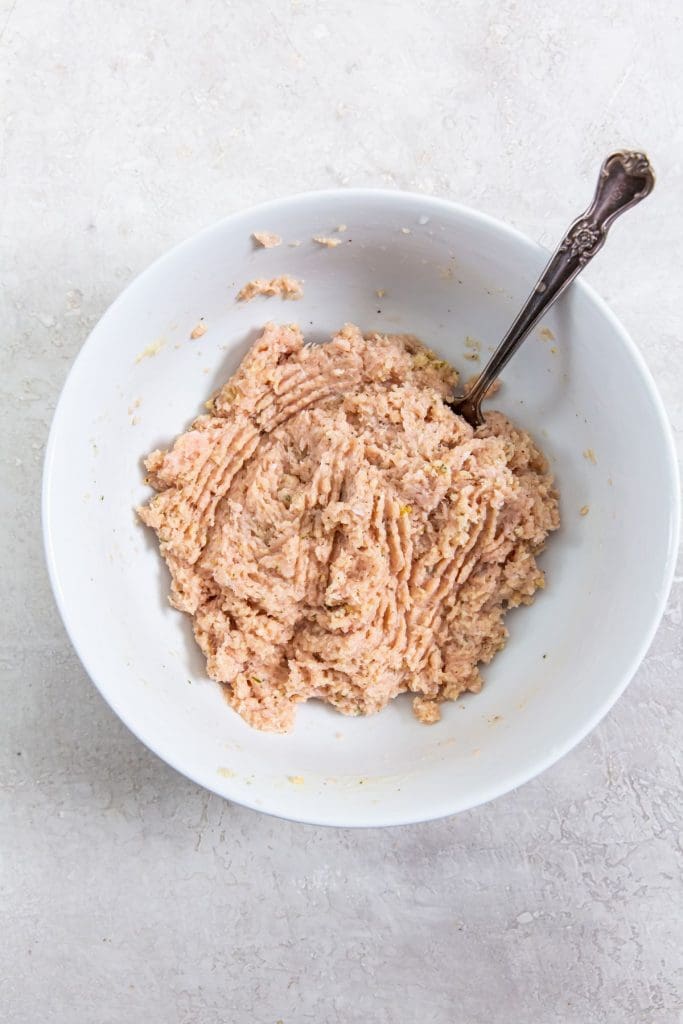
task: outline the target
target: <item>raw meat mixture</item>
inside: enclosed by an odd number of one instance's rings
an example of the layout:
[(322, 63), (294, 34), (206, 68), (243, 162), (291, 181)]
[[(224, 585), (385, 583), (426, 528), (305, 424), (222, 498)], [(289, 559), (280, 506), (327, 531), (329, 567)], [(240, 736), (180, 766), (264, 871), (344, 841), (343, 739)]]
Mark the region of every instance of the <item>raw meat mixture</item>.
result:
[(284, 299), (296, 300), (303, 298), (303, 290), (301, 282), (288, 275), (283, 275), (269, 280), (260, 278), (250, 281), (242, 287), (237, 296), (238, 301), (249, 301), (257, 296), (279, 296)]
[(298, 327), (268, 324), (237, 372), (209, 404), (210, 413), (199, 417), (168, 451), (154, 451), (146, 461), (150, 484), (159, 492), (138, 514), (156, 532), (172, 577), (170, 603), (193, 617), (195, 637), (206, 657), (209, 676), (224, 684), (230, 704), (252, 727), (279, 732), (292, 728), (297, 704), (315, 697), (352, 716), (380, 711), (400, 692), (411, 691), (415, 715), (425, 723), (439, 720), (441, 703), (482, 687), (479, 667), (506, 644), (505, 609), (530, 602), (545, 579), (534, 558), (558, 523), (557, 497), (545, 458), (528, 435), (495, 411), (476, 432), (443, 403), (457, 379), (457, 373), (411, 336), (364, 336), (349, 324), (327, 345), (305, 345)]

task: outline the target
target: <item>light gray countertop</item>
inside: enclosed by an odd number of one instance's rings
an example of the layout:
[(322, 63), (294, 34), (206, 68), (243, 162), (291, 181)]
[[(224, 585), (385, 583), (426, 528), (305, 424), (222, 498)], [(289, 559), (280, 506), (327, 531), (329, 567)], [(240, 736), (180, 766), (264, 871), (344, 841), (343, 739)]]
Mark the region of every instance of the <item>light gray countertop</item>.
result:
[(681, 7), (675, 1), (519, 3), (379, 2), (120, 0), (0, 0), (1, 131), (2, 399), (1, 501), (3, 552), (2, 652), (0, 1020), (9, 1022), (239, 1024), (362, 1023), (487, 1024), (498, 1021), (532, 1024), (673, 1024), (681, 1019), (681, 744), (683, 649), (680, 576), (653, 646), (627, 693), (593, 735), (543, 776), (490, 805), (442, 822), (385, 831), (328, 830), (285, 823), (231, 805), (187, 782), (145, 749), (104, 704), (77, 661), (52, 603), (40, 542), (39, 487), (47, 431), (59, 389), (87, 333), (130, 278), (168, 247), (225, 214), (264, 199), (310, 188), (361, 184), (415, 190), (454, 198), (503, 219), (549, 246), (588, 199), (601, 157), (622, 145), (646, 148), (660, 177), (653, 196), (614, 229), (613, 239), (586, 276), (609, 302), (646, 355), (681, 441), (683, 414), (681, 319), (683, 106)]

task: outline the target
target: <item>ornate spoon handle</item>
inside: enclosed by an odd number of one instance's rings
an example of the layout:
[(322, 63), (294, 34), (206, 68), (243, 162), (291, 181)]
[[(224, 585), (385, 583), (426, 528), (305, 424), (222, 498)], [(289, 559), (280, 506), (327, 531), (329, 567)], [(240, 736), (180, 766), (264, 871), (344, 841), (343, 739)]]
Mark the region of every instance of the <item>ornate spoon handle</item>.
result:
[(609, 156), (602, 165), (594, 197), (588, 209), (572, 223), (541, 275), (533, 291), (469, 393), (451, 403), (452, 409), (475, 426), (483, 422), (480, 407), (482, 398), (530, 331), (585, 266), (604, 244), (609, 227), (618, 216), (639, 202), (651, 192), (655, 181), (654, 171), (644, 153), (620, 151)]

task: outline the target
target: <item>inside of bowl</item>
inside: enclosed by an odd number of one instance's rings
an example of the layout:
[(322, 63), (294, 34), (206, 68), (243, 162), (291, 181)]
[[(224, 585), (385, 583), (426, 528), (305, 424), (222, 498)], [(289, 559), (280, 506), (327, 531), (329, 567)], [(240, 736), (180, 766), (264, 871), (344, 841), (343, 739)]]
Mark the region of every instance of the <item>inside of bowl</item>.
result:
[[(207, 397), (230, 375), (266, 320), (297, 322), (313, 340), (325, 340), (348, 320), (368, 330), (415, 333), (456, 365), (466, 379), (483, 364), (470, 359), (476, 339), (483, 361), (501, 336), (546, 260), (538, 247), (487, 219), (439, 201), (404, 194), (342, 192), (294, 197), (229, 219), (171, 252), (132, 284), (97, 326), (73, 369), (56, 415), (46, 466), (45, 521), (48, 556), (62, 614), (85, 666), (108, 701), (140, 738), (186, 775), (228, 797), (287, 817), (342, 824), (373, 824), (417, 820), (463, 809), (509, 789), (556, 759), (594, 724), (626, 684), (650, 640), (664, 596), (675, 528), (675, 473), (658, 399), (638, 357), (613, 317), (587, 289), (575, 285), (505, 370), (503, 388), (492, 404), (534, 434), (550, 459), (561, 493), (562, 528), (541, 558), (548, 585), (532, 606), (509, 614), (510, 643), (486, 669), (483, 693), (444, 706), (442, 722), (427, 728), (416, 721), (405, 698), (372, 718), (350, 719), (314, 702), (300, 709), (295, 731), (283, 737), (254, 732), (228, 707), (217, 685), (208, 680), (187, 619), (167, 605), (168, 576), (156, 550), (155, 537), (137, 523), (133, 508), (148, 497), (140, 459), (156, 446), (166, 446), (200, 412)], [(292, 303), (273, 298), (238, 304), (235, 293), (250, 279), (285, 273), (303, 280), (304, 299)], [(249, 236), (259, 230), (279, 233), (285, 241), (276, 249), (258, 249)], [(318, 234), (343, 239), (332, 249), (311, 241)], [(200, 317), (208, 329), (201, 338), (189, 338)]]

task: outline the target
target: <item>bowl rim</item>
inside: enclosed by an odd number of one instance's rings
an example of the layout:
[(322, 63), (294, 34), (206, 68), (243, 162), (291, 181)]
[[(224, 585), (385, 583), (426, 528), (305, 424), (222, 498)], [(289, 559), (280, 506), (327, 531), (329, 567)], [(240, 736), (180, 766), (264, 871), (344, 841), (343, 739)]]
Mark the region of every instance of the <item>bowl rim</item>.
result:
[(283, 813), (272, 803), (257, 804), (240, 793), (229, 793), (196, 770), (183, 768), (176, 757), (138, 727), (132, 717), (98, 681), (97, 671), (78, 640), (77, 618), (68, 608), (61, 588), (51, 532), (50, 495), (58, 425), (68, 401), (69, 385), (90, 341), (104, 322), (114, 318), (131, 291), (141, 286), (145, 277), (212, 234), (218, 234), (242, 220), (253, 225), (255, 217), (264, 217), (293, 204), (335, 199), (350, 203), (365, 200), (377, 200), (398, 206), (420, 204), (426, 214), (454, 213), (497, 232), (547, 258), (549, 251), (517, 228), (460, 202), (411, 191), (364, 187), (311, 190), (286, 195), (234, 211), (172, 246), (133, 277), (103, 313), (81, 346), (62, 385), (52, 418), (44, 459), (41, 492), (41, 516), (43, 547), (52, 592), (67, 635), (86, 673), (103, 698), (131, 733), (159, 758), (184, 777), (223, 798), (264, 814), (296, 823), (335, 827), (371, 828), (415, 824), (437, 820), (478, 807), (510, 792), (547, 770), (583, 741), (608, 713), (634, 677), (651, 644), (665, 610), (673, 580), (679, 544), (681, 508), (679, 470), (673, 432), (656, 384), (641, 352), (614, 313), (596, 291), (583, 280), (575, 280), (570, 288), (580, 290), (605, 318), (630, 355), (652, 403), (664, 443), (672, 510), (670, 535), (662, 582), (656, 601), (649, 606), (647, 624), (637, 650), (628, 667), (580, 727), (530, 767), (476, 792), (471, 800), (461, 800), (448, 807), (440, 806), (427, 812), (379, 814), (372, 824), (341, 814), (320, 815)]

